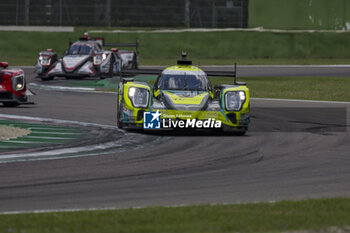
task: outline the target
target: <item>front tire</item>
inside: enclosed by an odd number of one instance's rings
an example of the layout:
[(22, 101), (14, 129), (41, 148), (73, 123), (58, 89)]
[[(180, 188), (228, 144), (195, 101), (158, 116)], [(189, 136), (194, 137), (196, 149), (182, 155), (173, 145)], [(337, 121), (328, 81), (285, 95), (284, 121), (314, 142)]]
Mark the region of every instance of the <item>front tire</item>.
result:
[(117, 127), (122, 129), (123, 127), (123, 122), (121, 120), (121, 108), (119, 102), (119, 93), (118, 91), (117, 100)]
[(222, 127), (222, 131), (228, 133), (238, 136), (242, 136), (245, 135), (248, 130), (248, 127), (244, 127), (236, 128), (229, 126), (228, 126), (224, 124)]
[(233, 133), (237, 136), (244, 136), (245, 135), (247, 131), (240, 131), (239, 132), (235, 132)]

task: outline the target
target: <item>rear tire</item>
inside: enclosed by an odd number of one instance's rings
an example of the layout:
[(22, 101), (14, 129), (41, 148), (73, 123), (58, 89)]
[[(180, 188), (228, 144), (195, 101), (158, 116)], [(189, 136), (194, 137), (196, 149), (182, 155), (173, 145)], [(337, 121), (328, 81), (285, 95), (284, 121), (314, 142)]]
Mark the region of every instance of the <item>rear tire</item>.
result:
[(113, 77), (113, 67), (115, 60), (113, 55), (110, 62), (110, 64), (109, 69), (107, 74), (103, 74), (103, 76), (101, 73), (100, 79), (111, 78)]
[(54, 79), (54, 76), (50, 76), (52, 77), (45, 77), (47, 78), (41, 77), (42, 82), (43, 81), (50, 81)]
[(137, 55), (138, 54), (134, 53), (132, 64), (132, 69), (138, 69)]
[(19, 105), (17, 102), (5, 102), (2, 104), (6, 107), (15, 107)]

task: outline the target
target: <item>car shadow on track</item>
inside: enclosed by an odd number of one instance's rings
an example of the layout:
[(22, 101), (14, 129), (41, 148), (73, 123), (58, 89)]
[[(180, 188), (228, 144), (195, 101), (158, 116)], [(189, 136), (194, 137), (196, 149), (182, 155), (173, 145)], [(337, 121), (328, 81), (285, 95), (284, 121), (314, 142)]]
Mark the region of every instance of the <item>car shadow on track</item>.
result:
[(244, 134), (237, 132), (223, 132), (223, 131), (219, 129), (203, 130), (183, 129), (163, 130), (153, 130), (133, 129), (126, 129), (127, 131), (132, 132), (148, 135), (161, 136), (172, 136), (176, 137), (193, 136), (197, 137), (198, 136), (207, 136), (205, 137), (212, 136), (230, 136), (230, 137), (234, 136), (245, 137), (249, 136), (249, 133)]

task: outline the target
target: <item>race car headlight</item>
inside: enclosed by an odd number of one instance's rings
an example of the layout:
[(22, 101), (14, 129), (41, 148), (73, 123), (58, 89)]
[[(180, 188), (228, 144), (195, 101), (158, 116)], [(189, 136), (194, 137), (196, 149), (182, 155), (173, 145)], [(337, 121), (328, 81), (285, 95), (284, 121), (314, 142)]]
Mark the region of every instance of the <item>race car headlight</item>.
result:
[(42, 66), (49, 66), (51, 63), (51, 56), (47, 56), (41, 55), (39, 57), (39, 61)]
[(19, 91), (24, 89), (24, 81), (25, 83), (24, 75), (17, 75), (19, 76), (14, 76), (12, 79), (12, 84), (13, 88), (15, 91)]
[(132, 103), (135, 108), (146, 108), (148, 107), (149, 97), (149, 93), (148, 89), (144, 88), (132, 87), (130, 87), (128, 91), (128, 94), (130, 99)]
[(19, 90), (23, 88), (23, 85), (19, 83), (19, 84), (16, 85), (16, 90)]
[(225, 106), (226, 110), (231, 111), (239, 111), (242, 107), (246, 99), (246, 96), (244, 91), (227, 91), (225, 95)]

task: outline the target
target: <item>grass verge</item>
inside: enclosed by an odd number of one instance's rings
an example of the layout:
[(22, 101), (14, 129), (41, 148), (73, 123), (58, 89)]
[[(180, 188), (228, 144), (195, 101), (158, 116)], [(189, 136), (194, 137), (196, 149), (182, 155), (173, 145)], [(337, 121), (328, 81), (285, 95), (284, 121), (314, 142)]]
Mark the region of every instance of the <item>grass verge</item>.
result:
[[(350, 94), (349, 90), (350, 82), (350, 78), (342, 77), (265, 77), (245, 77), (237, 79), (240, 81), (245, 81), (250, 90), (251, 97), (262, 98), (300, 99), (313, 100), (336, 101), (350, 101)], [(210, 78), (211, 82), (213, 86), (220, 83), (232, 83), (232, 78)]]
[(0, 231), (18, 233), (42, 233), (46, 232), (55, 233), (91, 233), (95, 232), (104, 233), (115, 233), (120, 232), (137, 233), (142, 232), (163, 233), (168, 232), (197, 233), (214, 232), (218, 233), (227, 232), (280, 232), (301, 230), (322, 229), (332, 226), (343, 227), (350, 225), (350, 198), (335, 198), (333, 199), (320, 199), (297, 201), (284, 201), (273, 203), (238, 204), (222, 205), (205, 205), (182, 207), (152, 207), (141, 209), (102, 210), (96, 211), (63, 212), (28, 214), (0, 215)]
[[(321, 58), (261, 58), (250, 59), (246, 58), (245, 59), (239, 58), (225, 58), (227, 59), (221, 58), (212, 59), (206, 58), (198, 58), (193, 60), (193, 64), (198, 66), (205, 65), (233, 65), (235, 62), (239, 65), (337, 65), (350, 64), (350, 59)], [(162, 65), (169, 66), (174, 64), (179, 57), (175, 58), (170, 59), (157, 58), (153, 59), (142, 59), (141, 57), (140, 64), (143, 65)], [(188, 55), (191, 60), (192, 58)]]
[[(280, 33), (277, 34), (269, 32), (239, 32), (235, 31), (227, 32), (191, 32), (169, 33), (140, 33), (131, 31), (130, 33), (90, 33), (92, 36), (105, 37), (106, 42), (134, 42), (136, 38), (140, 38), (140, 60), (141, 64), (150, 65), (164, 65), (173, 64), (175, 60), (179, 58), (181, 51), (187, 51), (194, 63), (203, 65), (208, 64), (232, 64), (236, 61), (240, 64), (345, 64), (350, 64), (350, 47), (345, 45), (350, 44), (350, 38), (348, 33)], [(68, 41), (70, 37), (74, 41), (83, 35), (85, 28), (77, 28), (76, 32), (18, 32), (0, 31), (0, 60), (7, 60), (12, 65), (34, 65), (39, 52), (52, 47), (60, 57), (68, 47)]]
[[(349, 90), (350, 82), (350, 78), (344, 77), (242, 77), (237, 80), (246, 82), (250, 90), (250, 96), (257, 98), (267, 98), (290, 99), (316, 100), (331, 101), (350, 101), (350, 94)], [(210, 80), (213, 87), (218, 84), (233, 84), (233, 78), (209, 77)], [(152, 85), (154, 80), (149, 80)]]
[[(311, 100), (338, 101), (350, 101), (350, 94), (349, 90), (350, 82), (350, 78), (344, 77), (246, 77), (238, 78), (238, 81), (246, 81), (249, 88), (251, 97), (262, 98), (298, 99)], [(72, 80), (66, 82), (66, 85), (78, 87), (94, 87), (98, 90), (109, 91), (117, 91), (118, 85), (117, 80), (104, 79), (106, 80), (92, 80), (78, 81)], [(233, 84), (233, 78), (210, 77), (211, 83), (213, 87), (218, 84)], [(157, 76), (138, 76), (133, 78), (138, 81), (149, 82), (152, 86)]]

